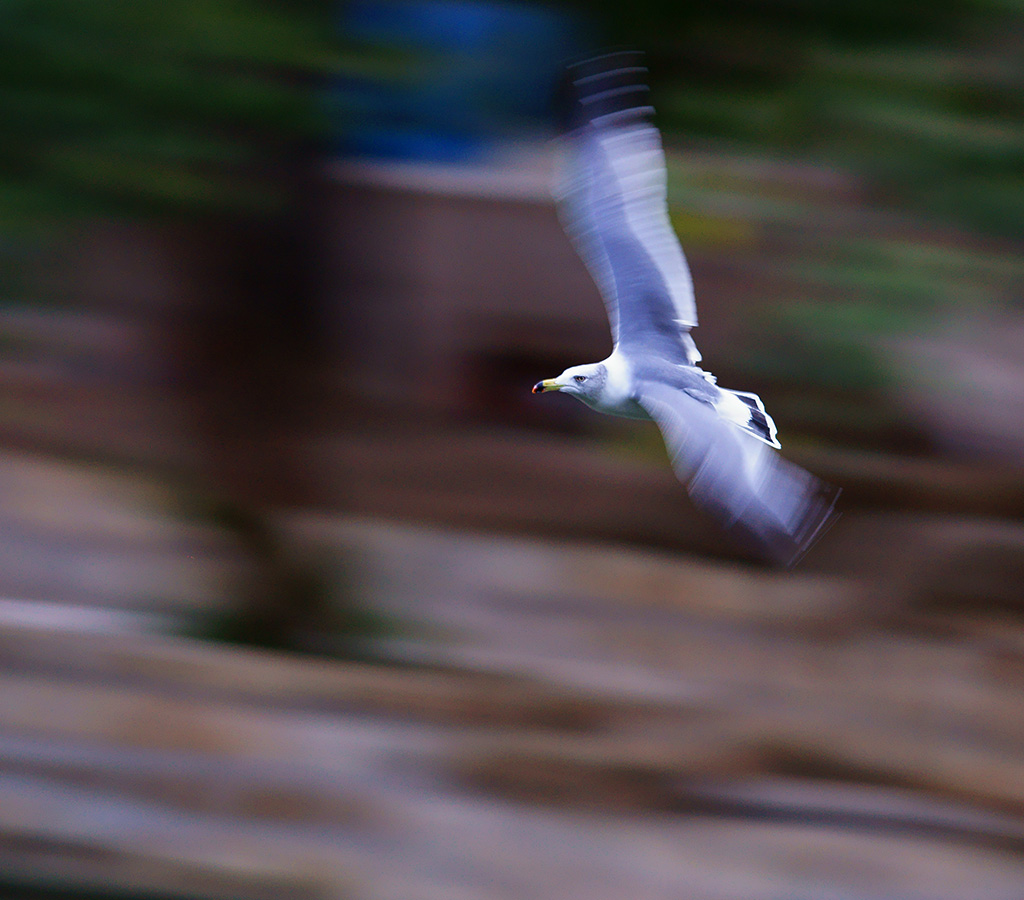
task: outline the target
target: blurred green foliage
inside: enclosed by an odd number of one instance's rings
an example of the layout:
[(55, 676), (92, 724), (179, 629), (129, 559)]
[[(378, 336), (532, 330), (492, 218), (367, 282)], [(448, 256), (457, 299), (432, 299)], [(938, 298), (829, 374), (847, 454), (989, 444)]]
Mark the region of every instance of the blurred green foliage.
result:
[(648, 48), (660, 125), (689, 139), (719, 141), (737, 150), (749, 148), (851, 166), (926, 213), (990, 232), (1015, 237), (1024, 232), (1024, 4), (1016, 0), (850, 0), (838, 4), (813, 0), (723, 0), (717, 3), (652, 0), (579, 0), (574, 4), (596, 15), (605, 25), (608, 41)]
[(273, 166), (299, 142), (315, 138), (322, 130), (311, 82), (350, 63), (335, 43), (328, 3), (303, 0), (4, 0), (0, 14), (0, 117), (6, 125), (0, 148), (0, 230), (11, 234), (82, 213), (206, 211), (272, 205), (278, 198)]

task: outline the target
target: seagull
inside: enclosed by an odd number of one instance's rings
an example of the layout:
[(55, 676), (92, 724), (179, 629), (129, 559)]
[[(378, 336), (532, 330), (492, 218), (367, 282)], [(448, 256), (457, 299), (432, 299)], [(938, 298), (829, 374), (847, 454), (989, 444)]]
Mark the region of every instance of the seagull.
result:
[(652, 124), (642, 54), (617, 51), (568, 68), (572, 110), (561, 175), (554, 194), (562, 225), (600, 290), (611, 325), (613, 351), (601, 362), (574, 366), (533, 386), (533, 393), (558, 391), (574, 397), (600, 413), (654, 421), (660, 428), (674, 470), (694, 502), (751, 552), (773, 564), (793, 566), (835, 517), (834, 505), (840, 491), (780, 456), (775, 423), (756, 394), (721, 388), (712, 374), (698, 366), (702, 358), (689, 331), (698, 324), (690, 269), (668, 218), (665, 158), (658, 129)]

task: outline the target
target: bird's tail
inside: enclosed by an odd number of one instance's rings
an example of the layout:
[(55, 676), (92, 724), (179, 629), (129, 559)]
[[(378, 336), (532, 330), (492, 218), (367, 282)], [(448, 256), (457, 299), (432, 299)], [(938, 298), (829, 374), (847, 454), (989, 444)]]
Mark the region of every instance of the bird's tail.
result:
[(754, 393), (730, 390), (722, 388), (723, 396), (717, 406), (720, 413), (742, 429), (770, 446), (777, 448), (782, 447), (777, 438), (777, 430), (773, 419), (766, 411), (762, 400)]

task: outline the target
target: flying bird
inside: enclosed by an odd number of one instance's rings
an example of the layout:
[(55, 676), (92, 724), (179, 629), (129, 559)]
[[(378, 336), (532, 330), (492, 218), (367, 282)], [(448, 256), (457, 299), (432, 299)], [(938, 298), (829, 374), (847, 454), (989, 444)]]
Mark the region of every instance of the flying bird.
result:
[(702, 358), (689, 331), (698, 324), (691, 274), (667, 213), (665, 159), (659, 132), (653, 123), (641, 53), (612, 53), (569, 68), (570, 126), (564, 138), (565, 158), (555, 196), (562, 225), (600, 290), (611, 325), (613, 352), (601, 362), (574, 366), (533, 386), (533, 393), (556, 391), (571, 395), (601, 413), (655, 421), (662, 432), (673, 468), (695, 503), (750, 550), (775, 564), (793, 566), (833, 519), (838, 490), (780, 456), (775, 423), (756, 394), (719, 387), (714, 376), (698, 365)]

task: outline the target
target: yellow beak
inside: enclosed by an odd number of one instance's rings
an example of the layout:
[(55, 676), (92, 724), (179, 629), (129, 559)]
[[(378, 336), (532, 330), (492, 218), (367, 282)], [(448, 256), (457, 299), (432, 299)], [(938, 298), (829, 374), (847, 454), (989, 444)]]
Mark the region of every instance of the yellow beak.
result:
[(557, 391), (561, 389), (561, 385), (558, 384), (555, 379), (546, 379), (536, 384), (532, 389), (533, 394), (551, 391)]

